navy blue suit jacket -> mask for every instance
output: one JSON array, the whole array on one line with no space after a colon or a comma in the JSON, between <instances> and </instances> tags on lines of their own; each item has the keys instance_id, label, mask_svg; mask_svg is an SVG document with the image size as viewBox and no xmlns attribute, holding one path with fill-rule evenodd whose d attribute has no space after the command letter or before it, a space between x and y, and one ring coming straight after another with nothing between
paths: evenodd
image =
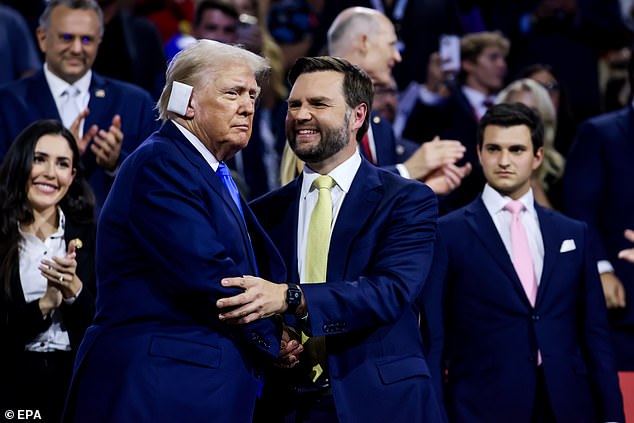
<instances>
[{"instance_id":1,"label":"navy blue suit jacket","mask_svg":"<svg viewBox=\"0 0 634 423\"><path fill-rule=\"evenodd\" d=\"M363 160L340 209L330 242L326 283L302 285L309 312L309 327L304 329L314 336L325 336L332 387L338 417L340 422L440 421L440 410L433 391L418 329L418 314L413 303L421 290L431 262L437 209L435 196L428 187L377 168ZM289 184L255 201L251 206L285 259L289 282L299 282L297 259L297 227L302 175Z\"/></svg>"},{"instance_id":2,"label":"navy blue suit jacket","mask_svg":"<svg viewBox=\"0 0 634 423\"><path fill-rule=\"evenodd\" d=\"M625 229L634 228L634 190L630 187L634 177L634 107L630 105L624 109L592 118L581 125L567 158L564 180L564 211L570 216L588 223L592 240L593 252L598 259L608 259L614 267L616 274L624 285L628 304L625 310L616 310L610 313L611 320L615 327L632 331L634 327L634 265L617 258L618 252L625 248L631 248L631 243L624 238L623 233ZM626 364L629 369L634 369L634 350L624 352L623 356L630 356Z\"/></svg>"},{"instance_id":3,"label":"navy blue suit jacket","mask_svg":"<svg viewBox=\"0 0 634 423\"><path fill-rule=\"evenodd\" d=\"M231 325L218 321L217 299L235 295L243 290L223 288L219 283L223 277L257 274L249 241L253 244L260 276L282 282L286 271L280 256L244 201L246 227L238 209L218 176L173 123L167 122L124 161L100 216L97 232L97 314L79 349L66 412L66 421L117 422L157 421L224 422L247 422L251 419L259 382L258 373L261 366L277 357L280 347L280 324L271 318L244 325Z\"/></svg>"},{"instance_id":4,"label":"navy blue suit jacket","mask_svg":"<svg viewBox=\"0 0 634 423\"><path fill-rule=\"evenodd\" d=\"M107 131L115 114L120 114L124 137L121 148L121 161L129 154L158 127L153 101L148 93L133 85L101 76L93 71L90 87L90 99L88 105L90 112L84 123L84 128L88 129L94 124ZM0 88L0 160L3 158L11 143L26 126L39 119L61 119L43 72L42 69L33 76L13 82ZM95 161L95 157L88 147L82 159L89 182L95 194L98 207L104 202L113 180Z\"/></svg>"},{"instance_id":5,"label":"navy blue suit jacket","mask_svg":"<svg viewBox=\"0 0 634 423\"><path fill-rule=\"evenodd\" d=\"M624 421L621 397L611 346L604 301L594 261L591 257L587 225L536 205L545 251L543 266L535 307L531 306L498 232L482 200L478 198L467 206L439 219L438 236L433 265L421 299L425 324L431 340L429 360L437 380L446 369L445 403L451 421L472 421L530 423L536 393L537 353L539 348L549 398L557 421L575 422ZM574 249L566 251L561 248L564 240L572 240Z\"/></svg>"}]
</instances>

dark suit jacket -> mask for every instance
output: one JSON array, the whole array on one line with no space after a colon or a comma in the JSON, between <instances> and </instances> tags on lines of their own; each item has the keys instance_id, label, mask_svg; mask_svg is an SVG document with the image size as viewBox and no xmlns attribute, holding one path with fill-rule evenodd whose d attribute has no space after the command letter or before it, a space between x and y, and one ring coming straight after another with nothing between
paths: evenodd
<instances>
[{"instance_id":1,"label":"dark suit jacket","mask_svg":"<svg viewBox=\"0 0 634 423\"><path fill-rule=\"evenodd\" d=\"M153 102L148 93L130 84L103 77L94 72L90 86L89 115L85 120L84 128L87 129L94 124L107 131L115 114L121 115L122 129L124 137L121 149L121 161L128 155L148 136L158 127ZM9 146L17 136L26 126L39 119L61 119L42 70L32 76L4 86L0 90L0 159L2 159ZM104 202L113 180L95 161L95 157L88 147L82 159L89 182L95 194L98 207Z\"/></svg>"},{"instance_id":2,"label":"dark suit jacket","mask_svg":"<svg viewBox=\"0 0 634 423\"><path fill-rule=\"evenodd\" d=\"M587 222L590 230L593 252L598 259L608 259L614 267L616 274L624 285L628 304L625 310L616 310L609 314L615 328L632 331L634 327L634 266L617 258L618 252L625 248L631 248L631 244L623 236L624 229L634 228L634 193L628 182L634 180L634 109L631 105L622 110L602 115L584 122L580 127L568 156L564 176L564 211L572 217ZM634 351L631 346L620 355L625 361L619 363L620 368L634 369Z\"/></svg>"},{"instance_id":3,"label":"dark suit jacket","mask_svg":"<svg viewBox=\"0 0 634 423\"><path fill-rule=\"evenodd\" d=\"M432 343L429 359L436 376L447 370L446 403L451 421L530 422L536 392L537 350L541 351L543 369L549 398L557 421L575 422L624 421L622 404L606 318L606 311L594 261L590 256L590 245L586 225L536 205L545 251L543 271L534 308L528 300L508 254L483 201L479 198L467 206L439 219L438 239L432 268L422 298L426 329L430 328ZM561 252L563 240L573 240L575 248Z\"/></svg>"},{"instance_id":4,"label":"dark suit jacket","mask_svg":"<svg viewBox=\"0 0 634 423\"><path fill-rule=\"evenodd\" d=\"M430 263L435 232L436 200L429 187L380 170L364 159L342 204L331 238L326 283L302 285L309 312L309 328L304 328L314 336L325 336L332 387L339 422L421 421L440 422L439 408L433 392L418 330L418 315L412 303L421 290ZM297 219L302 175L289 184L255 201L251 206L284 257L288 271L288 281L297 283L299 279L297 264Z\"/></svg>"},{"instance_id":5,"label":"dark suit jacket","mask_svg":"<svg viewBox=\"0 0 634 423\"><path fill-rule=\"evenodd\" d=\"M242 205L247 223L246 227L238 209L218 176L172 122L167 122L124 161L99 219L97 241L98 302L94 325L89 328L78 354L66 412L66 421L117 422L153 421L208 421L245 422L251 419L258 386L258 368L277 357L280 347L280 325L270 318L245 325L231 325L218 321L217 299L235 295L243 290L223 288L219 283L222 278L257 273L249 241L253 243L260 275L270 280L283 281L285 272L282 260L246 204Z\"/></svg>"},{"instance_id":6,"label":"dark suit jacket","mask_svg":"<svg viewBox=\"0 0 634 423\"><path fill-rule=\"evenodd\" d=\"M411 112L403 132L403 137L421 142L432 140L436 135L443 139L451 139L460 141L466 148L465 156L457 164L462 165L468 162L473 166L470 174L464 178L460 186L448 195L441 197L439 207L441 215L466 205L475 199L483 189L485 182L477 154L477 137L478 121L468 100L462 91L460 85L452 85L450 97L436 105L427 105L419 101Z\"/></svg>"},{"instance_id":7,"label":"dark suit jacket","mask_svg":"<svg viewBox=\"0 0 634 423\"><path fill-rule=\"evenodd\" d=\"M3 393L0 397L0 402L9 409L15 408L16 404L11 401L21 401L25 405L24 398L12 398L12 394L20 395L24 392L15 392L23 376L23 360L25 345L30 342L39 334L47 330L53 322L50 316L43 320L37 299L26 304L19 273L19 266L15 266L11 280L11 287L12 297L10 301L3 294L0 300L0 328L5 356L1 366L3 376L0 380L0 386ZM62 315L63 321L69 336L72 353L76 352L86 329L91 323L94 315L95 269L94 257L95 253L95 225L74 223L67 215L64 237L67 244L73 239L80 238L83 244L82 248L76 250L77 274L83 284L82 290L73 303L69 305L63 302L58 310ZM67 390L67 385L62 387Z\"/></svg>"}]
</instances>

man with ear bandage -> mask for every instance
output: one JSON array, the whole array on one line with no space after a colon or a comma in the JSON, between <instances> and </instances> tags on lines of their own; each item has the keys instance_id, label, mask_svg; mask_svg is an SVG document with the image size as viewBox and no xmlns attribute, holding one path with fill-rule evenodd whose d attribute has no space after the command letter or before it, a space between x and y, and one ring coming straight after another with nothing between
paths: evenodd
<instances>
[{"instance_id":1,"label":"man with ear bandage","mask_svg":"<svg viewBox=\"0 0 634 423\"><path fill-rule=\"evenodd\" d=\"M217 299L236 294L242 290L220 286L221 279L232 276L258 275L278 281L284 281L285 269L281 257L236 189L224 162L247 145L251 133L255 102L260 92L259 79L268 69L265 59L240 48L202 39L179 53L169 65L166 84L158 106L163 126L142 144L123 164L102 211L98 226L97 248L98 302L95 323L89 329L79 350L64 421L121 422L189 421L250 422L260 382L260 368L282 355L282 365L291 366L296 360L293 351L302 349L297 342L281 343L281 326L273 317L245 325L231 325L218 320Z\"/></svg>"}]
</instances>

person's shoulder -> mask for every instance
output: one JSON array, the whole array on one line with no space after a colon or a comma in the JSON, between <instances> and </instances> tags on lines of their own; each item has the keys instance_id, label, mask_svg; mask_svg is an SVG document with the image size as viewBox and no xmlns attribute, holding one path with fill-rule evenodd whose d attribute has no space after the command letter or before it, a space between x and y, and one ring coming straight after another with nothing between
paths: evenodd
<instances>
[{"instance_id":1,"label":"person's shoulder","mask_svg":"<svg viewBox=\"0 0 634 423\"><path fill-rule=\"evenodd\" d=\"M34 83L41 78L40 72L36 72L36 74L23 78L7 82L0 84L0 93L2 93L2 96L13 94L25 93L28 88ZM0 101L2 100L0 97Z\"/></svg>"},{"instance_id":2,"label":"person's shoulder","mask_svg":"<svg viewBox=\"0 0 634 423\"><path fill-rule=\"evenodd\" d=\"M271 205L282 204L287 204L292 198L296 197L298 187L299 179L297 178L289 183L281 187L271 191L251 201L249 204L252 208L257 209L270 207Z\"/></svg>"},{"instance_id":3,"label":"person's shoulder","mask_svg":"<svg viewBox=\"0 0 634 423\"><path fill-rule=\"evenodd\" d=\"M585 127L591 126L594 127L609 127L613 126L616 121L619 121L624 119L628 119L634 116L634 106L630 105L621 109L609 112L592 117L583 122L580 128L580 132Z\"/></svg>"},{"instance_id":4,"label":"person's shoulder","mask_svg":"<svg viewBox=\"0 0 634 423\"><path fill-rule=\"evenodd\" d=\"M149 93L142 88L134 84L109 77L104 76L93 71L92 79L93 79L92 89L109 89L125 95L127 100L135 98L146 100L152 102L152 99Z\"/></svg>"},{"instance_id":5,"label":"person's shoulder","mask_svg":"<svg viewBox=\"0 0 634 423\"><path fill-rule=\"evenodd\" d=\"M580 230L584 230L587 225L585 222L575 219L564 214L556 210L536 205L537 214L540 219L547 219L551 221L553 225L559 228Z\"/></svg>"},{"instance_id":6,"label":"person's shoulder","mask_svg":"<svg viewBox=\"0 0 634 423\"><path fill-rule=\"evenodd\" d=\"M480 197L478 197L470 203L464 206L457 209L451 211L444 215L439 218L438 222L439 226L447 227L451 228L466 221L467 217L477 215L479 212L488 213L485 208Z\"/></svg>"},{"instance_id":7,"label":"person's shoulder","mask_svg":"<svg viewBox=\"0 0 634 423\"><path fill-rule=\"evenodd\" d=\"M419 181L405 178L398 174L384 169L372 166L372 171L375 171L382 184L388 192L407 192L416 195L420 195L424 197L435 196L434 192L425 184Z\"/></svg>"}]
</instances>

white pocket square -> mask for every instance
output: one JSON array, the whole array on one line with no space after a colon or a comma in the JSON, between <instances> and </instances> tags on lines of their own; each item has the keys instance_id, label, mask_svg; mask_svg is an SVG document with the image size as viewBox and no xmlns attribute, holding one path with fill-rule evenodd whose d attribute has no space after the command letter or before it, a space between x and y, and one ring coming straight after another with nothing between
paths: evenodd
<instances>
[{"instance_id":1,"label":"white pocket square","mask_svg":"<svg viewBox=\"0 0 634 423\"><path fill-rule=\"evenodd\" d=\"M575 250L577 248L573 239L567 239L562 242L560 249L560 253L563 253Z\"/></svg>"}]
</instances>

